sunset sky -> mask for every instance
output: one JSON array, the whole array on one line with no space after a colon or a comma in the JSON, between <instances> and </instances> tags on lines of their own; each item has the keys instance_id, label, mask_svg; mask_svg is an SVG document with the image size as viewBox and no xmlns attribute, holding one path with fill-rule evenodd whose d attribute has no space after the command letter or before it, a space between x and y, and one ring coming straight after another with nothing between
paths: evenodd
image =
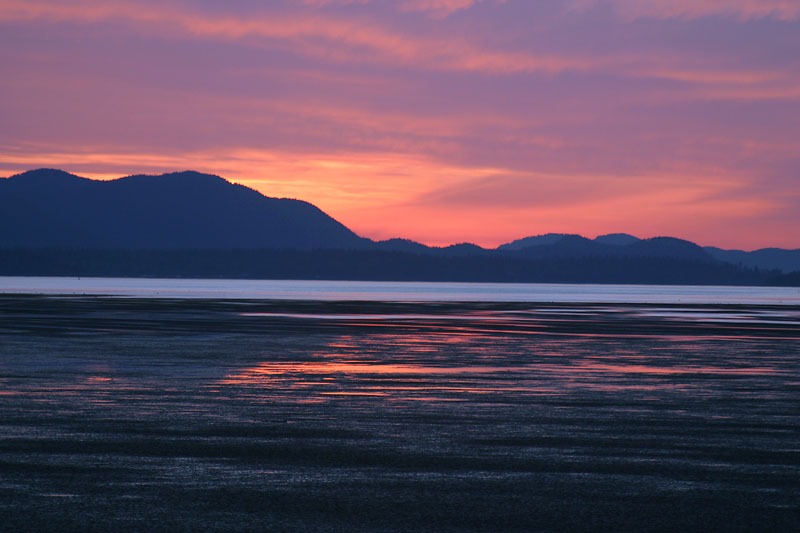
<instances>
[{"instance_id":1,"label":"sunset sky","mask_svg":"<svg viewBox=\"0 0 800 533\"><path fill-rule=\"evenodd\" d=\"M517 238L549 232L578 233L587 236L624 231L643 237L669 235L727 248L800 247L800 0L282 0L178 1L0 0L0 177L39 167L56 167L87 177L102 178L190 169L217 174L271 196L307 199L364 237L406 237L432 245L468 241L491 247Z\"/></svg>"}]
</instances>

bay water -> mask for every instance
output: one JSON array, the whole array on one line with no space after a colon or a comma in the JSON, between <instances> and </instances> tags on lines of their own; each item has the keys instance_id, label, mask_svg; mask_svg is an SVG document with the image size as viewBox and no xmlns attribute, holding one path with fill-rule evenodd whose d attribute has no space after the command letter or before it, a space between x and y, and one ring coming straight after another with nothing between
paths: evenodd
<instances>
[{"instance_id":1,"label":"bay water","mask_svg":"<svg viewBox=\"0 0 800 533\"><path fill-rule=\"evenodd\" d=\"M190 280L0 278L0 521L10 528L49 530L354 530L375 531L520 530L753 531L795 529L800 505L800 303L797 289L742 287L695 287Z\"/></svg>"}]
</instances>

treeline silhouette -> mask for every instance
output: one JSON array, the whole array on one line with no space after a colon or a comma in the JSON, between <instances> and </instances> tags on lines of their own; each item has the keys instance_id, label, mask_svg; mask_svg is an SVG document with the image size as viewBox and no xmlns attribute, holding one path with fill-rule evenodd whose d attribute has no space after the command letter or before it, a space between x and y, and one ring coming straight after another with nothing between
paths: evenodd
<instances>
[{"instance_id":1,"label":"treeline silhouette","mask_svg":"<svg viewBox=\"0 0 800 533\"><path fill-rule=\"evenodd\" d=\"M525 237L489 250L467 242L438 248L400 238L377 242L360 236L310 203L292 199L269 198L254 190L228 182L221 177L189 171L152 176L138 175L107 181L88 180L56 169L37 169L0 180L0 275L160 277L287 279L619 283L762 285L800 285L799 274L781 274L800 268L800 250L767 249L749 252L704 248L688 241L664 236L642 239L626 234L603 235L592 239L570 234L549 234Z\"/></svg>"},{"instance_id":2,"label":"treeline silhouette","mask_svg":"<svg viewBox=\"0 0 800 533\"><path fill-rule=\"evenodd\" d=\"M257 279L306 279L398 281L530 282L577 283L755 285L778 284L797 284L799 275L782 275L776 271L766 271L719 262L664 257L563 257L528 259L507 255L437 256L400 252L349 250L116 250L0 248L0 276L71 276Z\"/></svg>"}]
</instances>

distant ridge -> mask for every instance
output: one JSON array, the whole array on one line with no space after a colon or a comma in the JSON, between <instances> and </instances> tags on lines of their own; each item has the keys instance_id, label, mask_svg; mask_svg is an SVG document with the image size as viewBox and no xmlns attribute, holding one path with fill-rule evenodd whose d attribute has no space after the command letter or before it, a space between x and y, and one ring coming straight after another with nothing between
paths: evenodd
<instances>
[{"instance_id":1,"label":"distant ridge","mask_svg":"<svg viewBox=\"0 0 800 533\"><path fill-rule=\"evenodd\" d=\"M748 252L737 250L726 250L710 246L705 248L712 256L719 260L734 264L740 264L744 266L770 270L778 270L784 272L800 271L800 249L789 250L776 248L766 248Z\"/></svg>"},{"instance_id":2,"label":"distant ridge","mask_svg":"<svg viewBox=\"0 0 800 533\"><path fill-rule=\"evenodd\" d=\"M577 237L577 235L572 235L557 233L549 233L541 235L531 236L520 239L498 246L497 250L505 251L520 250L532 246L538 246L555 244L567 236Z\"/></svg>"},{"instance_id":3,"label":"distant ridge","mask_svg":"<svg viewBox=\"0 0 800 533\"><path fill-rule=\"evenodd\" d=\"M108 181L90 180L56 169L39 169L0 179L0 275L92 275L249 277L254 276L301 278L491 281L548 281L608 283L646 283L795 284L800 270L800 250L763 249L752 252L705 247L674 237L639 238L625 233L606 234L590 239L574 234L553 233L524 237L489 250L468 242L435 248L408 239L398 238L376 242L359 236L311 204L298 200L267 197L250 188L229 182L218 176L189 171L152 175L135 175ZM325 252L305 255L291 252Z\"/></svg>"},{"instance_id":4,"label":"distant ridge","mask_svg":"<svg viewBox=\"0 0 800 533\"><path fill-rule=\"evenodd\" d=\"M396 238L387 240L374 242L374 248L383 251L390 251L416 253L429 253L431 249L427 246L417 242L408 239Z\"/></svg>"},{"instance_id":5,"label":"distant ridge","mask_svg":"<svg viewBox=\"0 0 800 533\"><path fill-rule=\"evenodd\" d=\"M712 262L716 261L710 254L697 245L688 241L669 237L656 237L648 239L626 238L596 239L592 240L576 235L547 234L549 235L526 238L498 247L498 251L532 258L561 257L662 257ZM623 244L622 240L627 240L630 244Z\"/></svg>"},{"instance_id":6,"label":"distant ridge","mask_svg":"<svg viewBox=\"0 0 800 533\"><path fill-rule=\"evenodd\" d=\"M614 234L609 234L597 236L594 241L602 244L617 245L626 245L631 244L640 240L640 239L631 235L623 233L612 233Z\"/></svg>"},{"instance_id":7,"label":"distant ridge","mask_svg":"<svg viewBox=\"0 0 800 533\"><path fill-rule=\"evenodd\" d=\"M548 256L567 257L616 256L645 257L665 257L691 259L706 261L715 260L731 264L770 271L789 272L800 271L800 249L790 250L775 248L766 248L750 252L738 250L726 250L711 246L701 247L689 241L668 237L657 237L643 239L624 233L602 235L590 240L582 236L570 234L550 233L520 239L498 246L498 251L519 253L529 257L544 257Z\"/></svg>"}]
</instances>

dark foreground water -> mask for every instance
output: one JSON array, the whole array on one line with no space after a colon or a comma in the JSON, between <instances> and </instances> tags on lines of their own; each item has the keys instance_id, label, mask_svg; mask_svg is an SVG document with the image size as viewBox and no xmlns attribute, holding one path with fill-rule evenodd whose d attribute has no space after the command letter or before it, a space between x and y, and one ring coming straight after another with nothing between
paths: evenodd
<instances>
[{"instance_id":1,"label":"dark foreground water","mask_svg":"<svg viewBox=\"0 0 800 533\"><path fill-rule=\"evenodd\" d=\"M797 531L800 512L800 307L759 305L306 302L112 298L0 295L0 522L3 530L215 530L594 530Z\"/></svg>"}]
</instances>

